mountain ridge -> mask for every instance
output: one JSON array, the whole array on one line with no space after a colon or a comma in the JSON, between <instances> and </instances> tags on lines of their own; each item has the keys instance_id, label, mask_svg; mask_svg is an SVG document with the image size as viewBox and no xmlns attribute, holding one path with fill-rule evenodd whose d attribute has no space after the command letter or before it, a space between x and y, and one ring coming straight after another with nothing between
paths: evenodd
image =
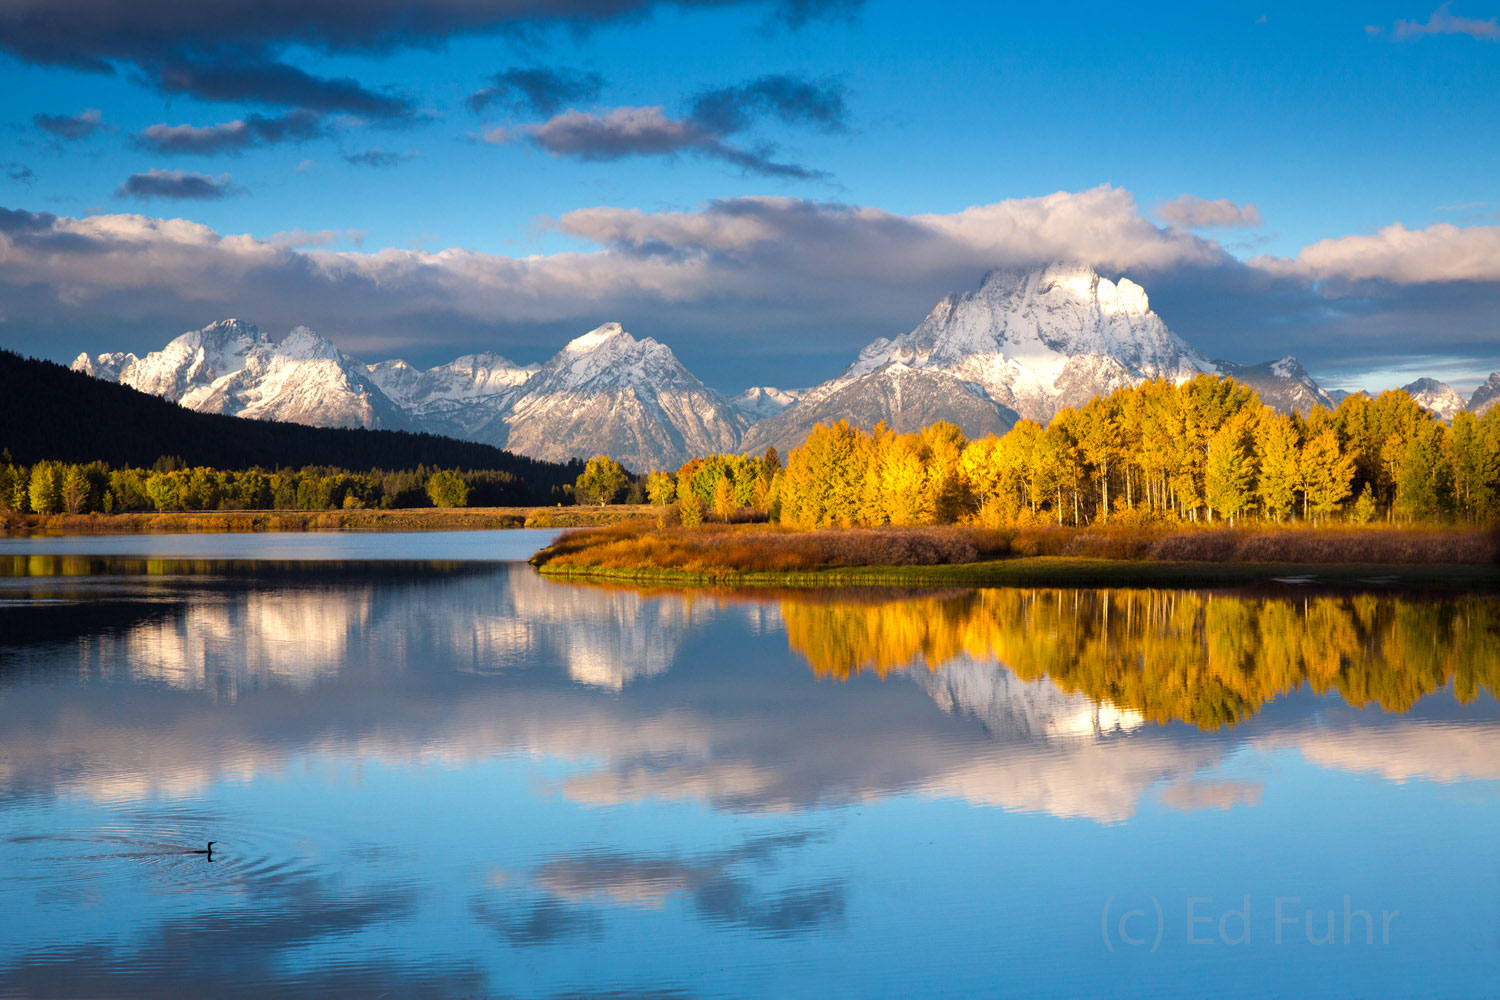
<instances>
[{"instance_id":1,"label":"mountain ridge","mask_svg":"<svg viewBox=\"0 0 1500 1000\"><path fill-rule=\"evenodd\" d=\"M1258 364L1209 359L1171 331L1151 307L1145 288L1125 276L1113 280L1082 264L1062 262L1026 271L993 270L971 291L945 295L909 333L872 340L837 376L804 390L757 386L729 397L702 383L667 346L608 321L573 339L543 363L520 365L493 351L471 353L423 371L397 358L365 365L303 326L277 341L239 319L226 319L181 335L144 357L124 352L77 356L73 369L160 395L191 409L312 424L423 430L555 461L607 452L637 471L678 465L699 454L794 448L817 423L845 419L865 427L880 421L901 432L944 418L973 435L1002 432L1022 418L1045 423L1061 409L1155 377L1178 382L1204 372L1239 378L1281 413L1336 403L1291 355ZM1455 412L1466 406L1448 386L1421 379L1407 388L1434 394L1425 404ZM1499 372L1467 404L1476 413L1500 400Z\"/></svg>"}]
</instances>

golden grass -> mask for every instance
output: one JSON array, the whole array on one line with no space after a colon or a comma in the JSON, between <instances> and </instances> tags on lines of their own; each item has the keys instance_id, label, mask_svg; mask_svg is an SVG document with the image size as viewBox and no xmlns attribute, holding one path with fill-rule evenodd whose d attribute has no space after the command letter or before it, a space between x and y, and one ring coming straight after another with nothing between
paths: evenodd
<instances>
[{"instance_id":1,"label":"golden grass","mask_svg":"<svg viewBox=\"0 0 1500 1000\"><path fill-rule=\"evenodd\" d=\"M641 567L689 572L751 572L794 573L833 567L884 565L943 565L968 563L1005 554L995 546L995 533L976 529L953 527L823 529L816 531L796 531L773 525L706 523L692 529L674 525L659 528L649 520L636 520L601 528L566 533L532 562L557 568L631 569Z\"/></svg>"},{"instance_id":2,"label":"golden grass","mask_svg":"<svg viewBox=\"0 0 1500 1000\"><path fill-rule=\"evenodd\" d=\"M602 528L566 533L532 560L552 573L599 572L611 575L660 575L797 574L852 567L958 566L986 561L1038 557L1184 564L1197 563L1307 565L1486 565L1500 562L1500 541L1492 531L1439 527L1378 527L1128 528L1064 528L982 529L965 526L864 528L799 531L763 524L706 524L690 529L641 519Z\"/></svg>"}]
</instances>

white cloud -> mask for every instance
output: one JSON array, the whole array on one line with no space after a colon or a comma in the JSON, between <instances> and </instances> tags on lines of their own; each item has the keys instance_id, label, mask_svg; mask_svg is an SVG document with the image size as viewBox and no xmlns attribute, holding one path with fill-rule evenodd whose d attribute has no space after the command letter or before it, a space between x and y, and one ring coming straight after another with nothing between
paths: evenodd
<instances>
[{"instance_id":1,"label":"white cloud","mask_svg":"<svg viewBox=\"0 0 1500 1000\"><path fill-rule=\"evenodd\" d=\"M1423 229L1409 229L1397 222L1371 235L1351 235L1321 240L1302 249L1294 259L1261 256L1253 259L1250 264L1277 275L1295 275L1315 280L1382 281L1402 285L1463 282L1500 282L1500 226L1457 226L1441 222Z\"/></svg>"},{"instance_id":2,"label":"white cloud","mask_svg":"<svg viewBox=\"0 0 1500 1000\"><path fill-rule=\"evenodd\" d=\"M527 256L447 250L336 248L320 239L226 235L193 221L124 213L75 219L0 210L0 307L9 317L7 332L45 350L155 348L166 335L228 315L245 316L272 330L307 323L336 338L348 351L411 353L439 331L446 345L479 346L543 357L570 335L613 318L674 345L716 385L715 362L740 379L745 357L776 358L778 369L797 366L801 357L845 358L874 338L909 330L943 293L974 288L986 269L1070 258L1140 280L1169 324L1205 352L1252 361L1287 353L1339 364L1358 352L1392 358L1420 337L1425 353L1480 358L1494 353L1494 317L1500 294L1500 227L1437 225L1415 231L1396 224L1376 233L1321 240L1292 257L1261 256L1243 263L1212 238L1147 219L1126 189L1105 186L968 207L957 212L904 215L876 208L784 197L745 197L712 202L690 211L657 212L605 207L575 210L543 223L589 244L577 251ZM821 369L755 375L810 381L833 374ZM113 342L88 340L108 328Z\"/></svg>"},{"instance_id":3,"label":"white cloud","mask_svg":"<svg viewBox=\"0 0 1500 1000\"><path fill-rule=\"evenodd\" d=\"M1250 203L1238 205L1226 198L1209 200L1187 194L1183 194L1162 204L1157 210L1158 216L1175 226L1187 228L1242 227L1255 227L1262 225L1262 216L1257 206Z\"/></svg>"}]
</instances>

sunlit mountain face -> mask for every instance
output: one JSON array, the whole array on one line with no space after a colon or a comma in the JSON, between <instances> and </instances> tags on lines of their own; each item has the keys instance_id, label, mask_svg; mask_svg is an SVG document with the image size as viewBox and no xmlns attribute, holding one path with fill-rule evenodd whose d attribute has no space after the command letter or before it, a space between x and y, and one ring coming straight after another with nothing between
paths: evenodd
<instances>
[{"instance_id":1,"label":"sunlit mountain face","mask_svg":"<svg viewBox=\"0 0 1500 1000\"><path fill-rule=\"evenodd\" d=\"M1162 992L1189 955L1230 995L1325 981L1328 995L1474 991L1494 974L1495 820L1500 817L1500 602L1494 598L1321 592L1067 591L676 593L553 584L517 562L277 562L34 556L0 564L0 912L32 914L0 936L0 994L123 995L361 992L379 983L395 995L551 995L573 991L740 994L735 975L756 975L756 992L981 992L1003 972L1018 993ZM1291 923L1275 943L1276 900L1295 897L1302 911L1372 910L1399 910L1389 943L1318 949ZM1249 896L1252 940L1242 947L1191 945L1188 900L1216 919ZM1107 907L1154 908L1163 910L1159 950L1123 951ZM1417 982L1412 949L1440 960L1442 984ZM217 840L214 862L183 852ZM932 953L956 956L935 974Z\"/></svg>"}]
</instances>

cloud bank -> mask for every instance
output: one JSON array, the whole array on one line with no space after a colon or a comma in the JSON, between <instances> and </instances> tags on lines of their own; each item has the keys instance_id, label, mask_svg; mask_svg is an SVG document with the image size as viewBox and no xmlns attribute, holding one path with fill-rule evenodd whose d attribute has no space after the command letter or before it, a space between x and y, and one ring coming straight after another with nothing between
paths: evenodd
<instances>
[{"instance_id":1,"label":"cloud bank","mask_svg":"<svg viewBox=\"0 0 1500 1000\"><path fill-rule=\"evenodd\" d=\"M735 197L677 213L601 207L573 211L545 224L588 244L588 249L522 258L467 250L338 250L221 233L199 223L125 213L68 218L16 210L0 213L0 306L7 340L80 349L154 348L174 333L228 315L247 316L269 329L311 324L357 354L452 352L460 345L508 350L527 360L550 353L566 338L610 318L668 342L711 381L730 386L744 379L744 361L758 358L787 384L827 378L865 342L911 328L943 293L974 288L986 270L1069 258L1142 281L1168 325L1209 355L1254 361L1289 353L1324 364L1408 354L1415 341L1430 355L1476 358L1498 368L1496 318L1500 311L1500 226L1403 228L1321 241L1288 258L1236 259L1214 240L1146 219L1127 190L1104 187L1001 201L944 214L903 215L874 208L783 197ZM192 187L222 196L231 180L155 171L140 183L159 196ZM113 331L109 345L88 341L101 326Z\"/></svg>"},{"instance_id":2,"label":"cloud bank","mask_svg":"<svg viewBox=\"0 0 1500 1000\"><path fill-rule=\"evenodd\" d=\"M768 75L734 86L706 90L691 98L689 112L681 118L669 117L661 106L619 107L596 111L567 110L541 123L521 127L520 133L506 129L490 129L481 137L489 143L508 142L522 135L554 157L570 157L586 161L610 161L635 156L670 156L692 154L723 161L757 175L800 180L826 179L827 172L777 160L774 145L763 143L753 148L729 143L729 138L765 119L832 132L843 131L848 121L844 87L836 82L812 81L788 75Z\"/></svg>"},{"instance_id":3,"label":"cloud bank","mask_svg":"<svg viewBox=\"0 0 1500 1000\"><path fill-rule=\"evenodd\" d=\"M662 0L562 0L545 4L530 0L302 0L296 3L268 3L263 0L218 0L210 5L190 0L157 0L125 5L109 0L0 0L0 50L26 62L108 73L129 65L164 93L188 93L207 100L249 102L391 118L411 113L410 98L366 86L355 79L314 76L283 59L286 49L297 47L328 52L381 53L411 47L433 47L457 36L526 32L562 25L579 30L611 21L642 16L667 3ZM775 0L762 4L774 18L794 27L812 19L845 15L859 6L859 0ZM720 6L732 0L671 0L674 8Z\"/></svg>"}]
</instances>

